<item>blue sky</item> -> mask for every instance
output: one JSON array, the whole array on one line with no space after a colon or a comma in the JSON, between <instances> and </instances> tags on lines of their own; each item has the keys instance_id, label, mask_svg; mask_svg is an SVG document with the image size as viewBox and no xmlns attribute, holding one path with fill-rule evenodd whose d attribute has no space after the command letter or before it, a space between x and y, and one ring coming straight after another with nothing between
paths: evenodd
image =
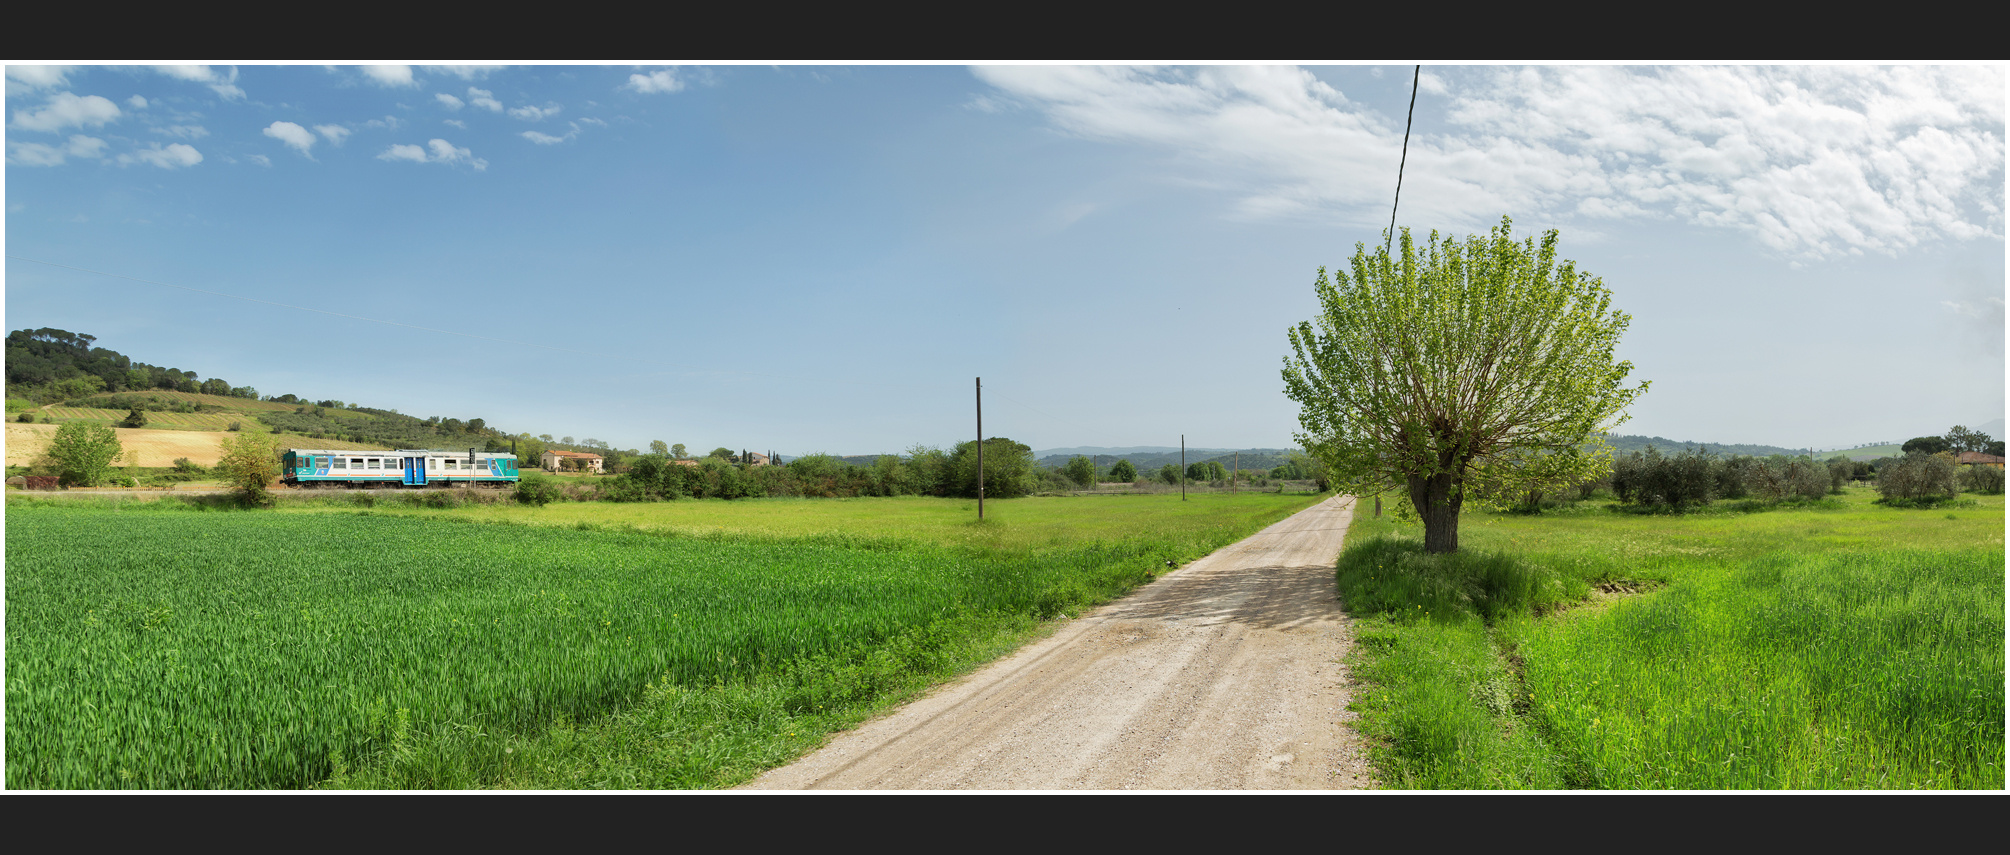
<instances>
[{"instance_id":1,"label":"blue sky","mask_svg":"<svg viewBox=\"0 0 2010 855\"><path fill-rule=\"evenodd\" d=\"M1298 425L1279 376L1289 326L1314 315L1313 280L1387 227L1412 79L1410 66L1129 68L1032 66L366 67L217 66L7 67L5 324L86 332L128 356L259 388L643 448L650 441L850 455L954 443L972 434L972 378L985 377L985 431L1033 445L1287 447ZM1467 235L1513 215L1518 234L1559 228L1563 255L1604 280L1633 321L1620 352L1651 385L1619 431L1683 439L1825 447L1905 438L2004 415L2005 93L2001 67L1424 67L1397 223Z\"/></svg>"}]
</instances>

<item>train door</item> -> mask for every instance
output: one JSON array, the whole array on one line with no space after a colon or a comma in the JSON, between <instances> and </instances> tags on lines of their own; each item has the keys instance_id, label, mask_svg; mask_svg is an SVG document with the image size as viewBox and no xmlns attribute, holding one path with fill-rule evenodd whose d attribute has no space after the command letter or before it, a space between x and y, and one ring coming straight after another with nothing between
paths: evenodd
<instances>
[{"instance_id":1,"label":"train door","mask_svg":"<svg viewBox=\"0 0 2010 855\"><path fill-rule=\"evenodd\" d=\"M405 469L403 483L407 485L422 486L427 483L425 463L426 459L422 457L406 457L403 462Z\"/></svg>"}]
</instances>

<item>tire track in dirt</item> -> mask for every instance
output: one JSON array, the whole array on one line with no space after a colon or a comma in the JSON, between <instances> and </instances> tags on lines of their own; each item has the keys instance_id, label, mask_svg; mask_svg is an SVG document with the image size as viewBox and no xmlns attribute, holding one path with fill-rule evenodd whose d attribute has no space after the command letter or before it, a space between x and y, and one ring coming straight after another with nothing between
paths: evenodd
<instances>
[{"instance_id":1,"label":"tire track in dirt","mask_svg":"<svg viewBox=\"0 0 2010 855\"><path fill-rule=\"evenodd\" d=\"M1061 790L1066 789L1321 789L1373 787L1361 741L1348 726L1349 679L1343 661L1352 643L1352 628L1334 594L1333 565L1352 514L1352 499L1332 498L1155 581L956 683L831 740L823 749L745 785L751 789Z\"/></svg>"}]
</instances>

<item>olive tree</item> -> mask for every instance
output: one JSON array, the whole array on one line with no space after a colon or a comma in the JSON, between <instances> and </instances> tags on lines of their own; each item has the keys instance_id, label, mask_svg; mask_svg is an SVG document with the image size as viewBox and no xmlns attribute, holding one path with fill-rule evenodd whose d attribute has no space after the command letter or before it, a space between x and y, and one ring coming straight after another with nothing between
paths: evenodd
<instances>
[{"instance_id":1,"label":"olive tree","mask_svg":"<svg viewBox=\"0 0 2010 855\"><path fill-rule=\"evenodd\" d=\"M1488 486L1487 495L1516 496L1518 485L1590 478L1610 467L1610 450L1598 437L1625 420L1624 408L1649 386L1625 387L1632 363L1614 360L1614 350L1631 317L1610 307L1611 294L1601 281L1556 258L1557 231L1516 243L1505 216L1491 234L1457 242L1434 231L1421 249L1404 229L1397 257L1357 247L1349 272L1320 270L1315 286L1322 314L1289 332L1294 354L1283 361L1286 394L1301 405L1299 444L1325 465L1334 486L1361 496L1402 489L1424 522L1426 551L1441 554L1457 551L1457 519L1470 481Z\"/></svg>"}]
</instances>

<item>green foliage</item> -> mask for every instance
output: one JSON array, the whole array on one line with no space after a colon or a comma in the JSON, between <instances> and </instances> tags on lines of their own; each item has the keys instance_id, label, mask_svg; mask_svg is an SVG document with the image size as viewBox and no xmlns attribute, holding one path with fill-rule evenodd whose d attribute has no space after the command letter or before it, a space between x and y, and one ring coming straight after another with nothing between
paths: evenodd
<instances>
[{"instance_id":1,"label":"green foliage","mask_svg":"<svg viewBox=\"0 0 2010 855\"><path fill-rule=\"evenodd\" d=\"M986 498L1003 499L1030 495L1038 484L1038 475L1030 447L1006 438L994 437L984 441L983 470L984 494ZM977 496L977 445L973 440L958 444L946 461L943 494L973 498Z\"/></svg>"},{"instance_id":2,"label":"green foliage","mask_svg":"<svg viewBox=\"0 0 2010 855\"><path fill-rule=\"evenodd\" d=\"M278 449L272 437L260 434L243 433L225 439L221 445L223 453L215 469L245 504L255 506L269 505L271 501L270 486L279 475Z\"/></svg>"},{"instance_id":3,"label":"green foliage","mask_svg":"<svg viewBox=\"0 0 2010 855\"><path fill-rule=\"evenodd\" d=\"M1902 453L1909 456L1915 454L1936 454L1950 450L1951 445L1945 438L1938 436L1915 437L1904 443L1901 448Z\"/></svg>"},{"instance_id":4,"label":"green foliage","mask_svg":"<svg viewBox=\"0 0 2010 855\"><path fill-rule=\"evenodd\" d=\"M1967 492L1983 494L2002 494L2005 490L2005 475L2003 469L1992 465L1965 465L1959 479L1962 489Z\"/></svg>"},{"instance_id":5,"label":"green foliage","mask_svg":"<svg viewBox=\"0 0 2010 855\"><path fill-rule=\"evenodd\" d=\"M33 411L21 411L16 420L21 423L33 423L36 421L35 414Z\"/></svg>"},{"instance_id":6,"label":"green foliage","mask_svg":"<svg viewBox=\"0 0 2010 855\"><path fill-rule=\"evenodd\" d=\"M120 423L120 426L128 428L143 428L147 423L147 418L142 410L134 408L128 414Z\"/></svg>"},{"instance_id":7,"label":"green foliage","mask_svg":"<svg viewBox=\"0 0 2010 855\"><path fill-rule=\"evenodd\" d=\"M1987 452L1993 439L1987 434L1972 430L1960 425L1955 425L1944 436L1948 451L1959 452Z\"/></svg>"},{"instance_id":8,"label":"green foliage","mask_svg":"<svg viewBox=\"0 0 2010 855\"><path fill-rule=\"evenodd\" d=\"M1161 469L1158 476L1161 481L1168 485L1177 485L1181 483L1182 474L1180 469L1176 466L1172 464L1166 464Z\"/></svg>"},{"instance_id":9,"label":"green foliage","mask_svg":"<svg viewBox=\"0 0 2010 855\"><path fill-rule=\"evenodd\" d=\"M73 421L60 426L51 441L46 453L63 486L95 486L104 480L123 451L115 431L105 425Z\"/></svg>"},{"instance_id":10,"label":"green foliage","mask_svg":"<svg viewBox=\"0 0 2010 855\"><path fill-rule=\"evenodd\" d=\"M1957 493L1955 480L1957 465L1950 455L1942 453L1909 453L1906 457L1890 461L1878 469L1876 488L1886 501L1898 500L1913 501L1937 498L1951 498Z\"/></svg>"},{"instance_id":11,"label":"green foliage","mask_svg":"<svg viewBox=\"0 0 2010 855\"><path fill-rule=\"evenodd\" d=\"M1096 465L1087 457L1078 455L1069 461L1064 471L1067 477L1078 485L1085 487L1094 487L1097 481Z\"/></svg>"},{"instance_id":12,"label":"green foliage","mask_svg":"<svg viewBox=\"0 0 2010 855\"><path fill-rule=\"evenodd\" d=\"M1556 258L1557 231L1516 244L1506 216L1487 238L1472 236L1461 244L1432 232L1421 253L1404 230L1397 259L1384 248L1371 255L1358 244L1350 274L1320 270L1316 286L1322 315L1289 332L1294 355L1285 359L1286 394L1301 405L1299 443L1327 466L1338 487L1361 496L1403 489L1427 522L1427 547L1435 553L1457 550L1457 516L1470 478L1497 496L1520 495L1528 484L1575 483L1602 474L1609 463L1598 433L1624 420L1623 409L1648 386L1623 387L1631 362L1614 362L1613 351L1631 318L1610 308L1611 292L1597 279Z\"/></svg>"},{"instance_id":13,"label":"green foliage","mask_svg":"<svg viewBox=\"0 0 2010 855\"><path fill-rule=\"evenodd\" d=\"M1111 467L1110 476L1112 481L1127 483L1135 482L1138 478L1138 471L1129 459L1120 459Z\"/></svg>"},{"instance_id":14,"label":"green foliage","mask_svg":"<svg viewBox=\"0 0 2010 855\"><path fill-rule=\"evenodd\" d=\"M521 476L514 488L514 497L518 502L536 507L541 507L563 498L563 491L553 478L538 473L529 473Z\"/></svg>"}]
</instances>

